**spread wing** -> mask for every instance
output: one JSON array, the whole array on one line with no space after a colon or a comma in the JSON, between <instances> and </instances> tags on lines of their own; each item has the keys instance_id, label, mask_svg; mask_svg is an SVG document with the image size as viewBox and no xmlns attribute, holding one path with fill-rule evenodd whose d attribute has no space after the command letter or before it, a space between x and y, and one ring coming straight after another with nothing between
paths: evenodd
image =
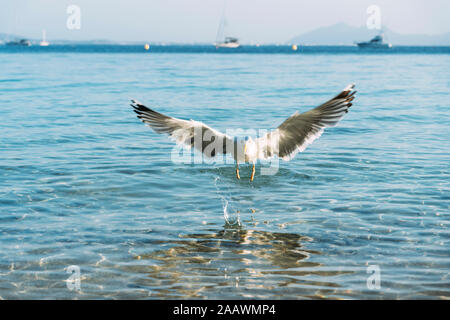
<instances>
[{"instance_id":1,"label":"spread wing","mask_svg":"<svg viewBox=\"0 0 450 320\"><path fill-rule=\"evenodd\" d=\"M352 104L356 91L354 91L354 83L345 88L342 92L332 99L317 107L301 114L297 112L283 122L278 128L255 141L258 147L258 158L262 159L266 159L276 155L285 160L290 160L299 152L304 151L308 145L321 136L325 128L336 126L339 121L348 111Z\"/></svg>"},{"instance_id":2,"label":"spread wing","mask_svg":"<svg viewBox=\"0 0 450 320\"><path fill-rule=\"evenodd\" d=\"M130 100L132 101L131 105L136 113L138 118L151 127L156 133L166 133L178 144L182 144L189 147L193 147L202 152L209 157L213 157L217 154L225 154L227 149L227 145L231 145L234 142L228 136L200 122L191 120L190 121L179 119L165 115L150 109L135 100Z\"/></svg>"}]
</instances>

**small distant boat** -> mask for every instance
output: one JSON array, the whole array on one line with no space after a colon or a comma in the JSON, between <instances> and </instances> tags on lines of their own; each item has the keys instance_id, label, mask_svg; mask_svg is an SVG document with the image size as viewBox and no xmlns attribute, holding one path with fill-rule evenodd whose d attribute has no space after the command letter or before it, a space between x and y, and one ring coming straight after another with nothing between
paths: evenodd
<instances>
[{"instance_id":1,"label":"small distant boat","mask_svg":"<svg viewBox=\"0 0 450 320\"><path fill-rule=\"evenodd\" d=\"M46 32L44 29L42 32L42 40L39 44L41 45L39 46L49 46L49 42L46 41Z\"/></svg>"},{"instance_id":2,"label":"small distant boat","mask_svg":"<svg viewBox=\"0 0 450 320\"><path fill-rule=\"evenodd\" d=\"M219 48L237 48L241 45L240 44L237 38L233 37L226 37L224 41L222 42L216 42L216 47Z\"/></svg>"},{"instance_id":3,"label":"small distant boat","mask_svg":"<svg viewBox=\"0 0 450 320\"><path fill-rule=\"evenodd\" d=\"M21 39L17 41L12 41L6 42L6 45L13 46L31 46L31 41L30 41L26 39Z\"/></svg>"},{"instance_id":4,"label":"small distant boat","mask_svg":"<svg viewBox=\"0 0 450 320\"><path fill-rule=\"evenodd\" d=\"M383 42L383 35L381 34L379 34L367 42L362 42L356 43L359 48L373 48L377 49L379 48L384 49L391 48L392 46L392 44Z\"/></svg>"},{"instance_id":5,"label":"small distant boat","mask_svg":"<svg viewBox=\"0 0 450 320\"><path fill-rule=\"evenodd\" d=\"M225 36L225 28L227 24L225 16L225 3L221 19L218 30L215 44L216 48L236 48L240 47L239 39L236 37L229 36Z\"/></svg>"}]
</instances>

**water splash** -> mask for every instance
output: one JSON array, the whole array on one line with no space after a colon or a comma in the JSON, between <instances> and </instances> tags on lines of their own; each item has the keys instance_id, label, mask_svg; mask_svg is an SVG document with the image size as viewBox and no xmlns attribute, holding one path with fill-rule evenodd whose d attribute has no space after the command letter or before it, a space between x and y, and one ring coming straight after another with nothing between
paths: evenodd
<instances>
[{"instance_id":1,"label":"water splash","mask_svg":"<svg viewBox=\"0 0 450 320\"><path fill-rule=\"evenodd\" d=\"M234 225L241 226L240 214L240 210L233 203L232 197L229 186L225 185L225 190L221 191L217 182L221 179L218 175L214 180L215 188L216 186L216 191L221 200L223 208L224 218L228 225ZM235 215L234 217L230 217L228 208L230 208L231 215Z\"/></svg>"}]
</instances>

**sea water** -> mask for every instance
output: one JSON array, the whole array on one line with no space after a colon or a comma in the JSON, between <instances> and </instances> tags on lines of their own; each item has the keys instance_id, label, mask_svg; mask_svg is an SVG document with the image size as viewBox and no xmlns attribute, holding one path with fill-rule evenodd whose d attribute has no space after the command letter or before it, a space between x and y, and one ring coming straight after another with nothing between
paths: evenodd
<instances>
[{"instance_id":1,"label":"sea water","mask_svg":"<svg viewBox=\"0 0 450 320\"><path fill-rule=\"evenodd\" d=\"M166 47L156 50L122 46L51 46L47 48L0 48L0 298L9 299L173 298L215 299L392 298L450 298L450 104L450 50L441 48L417 48L372 52L337 47L303 50L245 50L233 53L188 47ZM353 81L358 91L353 105L337 127L327 129L322 136L290 162L280 161L276 175L262 175L258 163L254 182L249 181L251 167L241 163L240 180L236 180L233 163L180 163L173 160L173 144L166 136L155 133L138 120L128 103L133 98L158 111L178 118L199 120L224 133L228 129L274 129L296 110L302 112L323 103Z\"/></svg>"}]
</instances>

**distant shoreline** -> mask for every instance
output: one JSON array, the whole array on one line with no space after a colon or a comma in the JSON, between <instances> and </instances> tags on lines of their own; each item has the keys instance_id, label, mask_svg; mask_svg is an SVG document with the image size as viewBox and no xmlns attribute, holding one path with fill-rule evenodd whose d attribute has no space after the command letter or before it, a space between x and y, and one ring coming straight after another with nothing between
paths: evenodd
<instances>
[{"instance_id":1,"label":"distant shoreline","mask_svg":"<svg viewBox=\"0 0 450 320\"><path fill-rule=\"evenodd\" d=\"M215 46L214 42L208 43L179 43L175 42L171 43L144 41L123 42L95 41L72 41L57 40L53 41L49 41L51 45L58 46L143 46L147 44L154 47L164 47L177 46L194 47ZM280 47L296 45L306 47L354 47L356 43L329 44L293 42L279 43L255 43L251 42L249 43L241 43L241 46L246 47ZM437 45L433 44L397 44L393 43L394 46L401 47L450 47L450 44ZM39 46L40 40L28 39L32 44L34 46ZM0 40L0 47L5 46L7 41Z\"/></svg>"},{"instance_id":2,"label":"distant shoreline","mask_svg":"<svg viewBox=\"0 0 450 320\"><path fill-rule=\"evenodd\" d=\"M71 44L51 44L47 47L43 47L34 44L30 47L20 46L16 46L0 45L0 53L14 53L18 52L23 53L27 52L32 53L50 53L54 52L63 53L144 53L148 54L157 53L184 53L223 54L450 54L450 46L398 46L394 45L391 49L363 49L359 48L355 45L298 45L294 47L290 45L243 45L238 48L217 48L212 44L188 44L149 44L149 50L145 49L144 44Z\"/></svg>"}]
</instances>

